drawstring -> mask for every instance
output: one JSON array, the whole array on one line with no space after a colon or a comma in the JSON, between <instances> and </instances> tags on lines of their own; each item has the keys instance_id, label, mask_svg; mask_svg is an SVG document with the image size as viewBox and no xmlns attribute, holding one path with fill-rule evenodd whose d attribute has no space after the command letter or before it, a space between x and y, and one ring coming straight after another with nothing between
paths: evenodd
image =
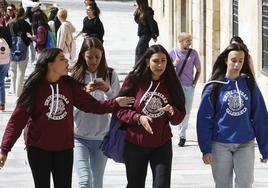
<instances>
[{"instance_id":1,"label":"drawstring","mask_svg":"<svg viewBox=\"0 0 268 188\"><path fill-rule=\"evenodd\" d=\"M242 101L240 92L237 81L235 81L236 89L239 96L239 102L241 108L242 105Z\"/></svg>"},{"instance_id":2,"label":"drawstring","mask_svg":"<svg viewBox=\"0 0 268 188\"><path fill-rule=\"evenodd\" d=\"M160 84L160 81L158 84L149 98L146 102L144 107L142 108L145 109L154 95L156 91ZM149 91L151 88L153 84L152 80L151 83L149 87L141 99L139 104L141 104L141 103L146 95Z\"/></svg>"},{"instance_id":3,"label":"drawstring","mask_svg":"<svg viewBox=\"0 0 268 188\"><path fill-rule=\"evenodd\" d=\"M225 84L229 84L230 80L229 80L226 82L215 80L213 80L206 83L206 85L207 85L211 83L216 83Z\"/></svg>"},{"instance_id":4,"label":"drawstring","mask_svg":"<svg viewBox=\"0 0 268 188\"><path fill-rule=\"evenodd\" d=\"M50 85L52 96L50 110L48 117L50 119L53 112L54 106L54 96L55 94L54 89L52 84L50 84ZM56 114L58 109L59 103L59 87L57 83L56 86L56 108L54 112L54 114Z\"/></svg>"}]
</instances>

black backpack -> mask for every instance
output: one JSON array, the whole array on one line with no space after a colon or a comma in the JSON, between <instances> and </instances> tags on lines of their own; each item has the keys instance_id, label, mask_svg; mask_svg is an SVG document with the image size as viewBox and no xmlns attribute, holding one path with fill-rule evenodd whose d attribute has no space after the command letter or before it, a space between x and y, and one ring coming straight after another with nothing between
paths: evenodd
<instances>
[{"instance_id":1,"label":"black backpack","mask_svg":"<svg viewBox=\"0 0 268 188\"><path fill-rule=\"evenodd\" d=\"M158 24L154 18L153 20L153 24L152 22L153 29L152 34L152 38L157 38L159 35L159 31Z\"/></svg>"}]
</instances>

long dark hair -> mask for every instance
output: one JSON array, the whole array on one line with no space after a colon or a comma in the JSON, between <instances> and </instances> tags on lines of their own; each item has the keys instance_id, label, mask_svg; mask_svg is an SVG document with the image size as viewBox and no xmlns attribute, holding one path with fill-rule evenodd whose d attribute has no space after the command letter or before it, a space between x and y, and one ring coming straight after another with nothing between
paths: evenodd
<instances>
[{"instance_id":1,"label":"long dark hair","mask_svg":"<svg viewBox=\"0 0 268 188\"><path fill-rule=\"evenodd\" d=\"M250 89L254 87L256 82L252 72L249 66L248 57L248 52L244 45L239 43L232 43L220 54L213 65L212 74L209 80L210 81L216 80L220 81L224 81L225 76L227 71L227 67L226 62L228 58L229 53L232 51L243 51L245 55L244 62L241 70L240 73L243 73L247 75L248 76L248 80L247 81L250 88ZM211 95L213 99L216 99L218 96L219 91L223 84L213 83L212 92L211 90Z\"/></svg>"},{"instance_id":2,"label":"long dark hair","mask_svg":"<svg viewBox=\"0 0 268 188\"><path fill-rule=\"evenodd\" d=\"M48 24L48 19L45 13L41 10L38 10L34 12L32 16L32 25L34 33L35 34L37 34L37 29L39 26L43 26L48 32L50 29L50 28Z\"/></svg>"},{"instance_id":3,"label":"long dark hair","mask_svg":"<svg viewBox=\"0 0 268 188\"><path fill-rule=\"evenodd\" d=\"M35 69L28 78L25 83L23 89L22 93L19 98L17 104L26 108L27 112L31 113L34 111L34 107L36 100L38 88L39 87L42 80L46 79L46 75L48 71L48 63L50 62L54 62L56 57L57 57L62 50L58 48L52 48L48 49L45 49L41 52L36 64Z\"/></svg>"},{"instance_id":4,"label":"long dark hair","mask_svg":"<svg viewBox=\"0 0 268 188\"><path fill-rule=\"evenodd\" d=\"M134 68L129 74L129 84L126 88L122 88L120 92L119 91L119 96L132 96L134 95L138 85L141 81L148 80L152 80L152 73L150 68L149 65L148 67L146 62L149 61L152 55L160 52L165 54L167 59L167 63L166 68L160 79L165 79L165 83L167 87L168 91L171 96L175 106L181 111L185 112L185 99L182 87L178 79L173 65L168 53L163 46L159 45L151 45L137 63Z\"/></svg>"},{"instance_id":5,"label":"long dark hair","mask_svg":"<svg viewBox=\"0 0 268 188\"><path fill-rule=\"evenodd\" d=\"M25 18L25 12L24 8L20 7L17 9L16 15L15 13L15 18L11 21L13 22L17 22L21 20L24 20Z\"/></svg>"},{"instance_id":6,"label":"long dark hair","mask_svg":"<svg viewBox=\"0 0 268 188\"><path fill-rule=\"evenodd\" d=\"M103 46L101 42L98 38L94 37L86 37L83 42L79 53L77 62L74 66L71 72L72 72L72 77L81 83L83 83L85 75L86 70L88 69L85 58L84 56L86 51L91 49L94 48L98 49L102 52L102 56L100 62L100 63L97 69L97 77L102 77L104 81L105 80L106 80L108 76L108 68L105 56L105 51Z\"/></svg>"},{"instance_id":7,"label":"long dark hair","mask_svg":"<svg viewBox=\"0 0 268 188\"><path fill-rule=\"evenodd\" d=\"M146 24L145 21L144 16L146 8L147 10L149 6L148 5L148 0L136 0L138 7L134 14L135 19L137 23L141 23Z\"/></svg>"},{"instance_id":8,"label":"long dark hair","mask_svg":"<svg viewBox=\"0 0 268 188\"><path fill-rule=\"evenodd\" d=\"M90 3L89 3L87 7L88 8L92 9L93 13L93 14L95 17L99 17L100 13L100 11L99 7L98 7L96 2L95 1Z\"/></svg>"}]
</instances>

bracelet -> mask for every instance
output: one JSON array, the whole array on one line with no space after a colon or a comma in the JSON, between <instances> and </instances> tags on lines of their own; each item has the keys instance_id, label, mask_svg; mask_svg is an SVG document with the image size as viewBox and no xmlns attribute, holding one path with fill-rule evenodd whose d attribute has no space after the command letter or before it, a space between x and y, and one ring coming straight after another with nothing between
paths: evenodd
<instances>
[{"instance_id":1,"label":"bracelet","mask_svg":"<svg viewBox=\"0 0 268 188\"><path fill-rule=\"evenodd\" d=\"M140 119L141 115L139 113L137 116L137 124L140 125L141 125Z\"/></svg>"}]
</instances>

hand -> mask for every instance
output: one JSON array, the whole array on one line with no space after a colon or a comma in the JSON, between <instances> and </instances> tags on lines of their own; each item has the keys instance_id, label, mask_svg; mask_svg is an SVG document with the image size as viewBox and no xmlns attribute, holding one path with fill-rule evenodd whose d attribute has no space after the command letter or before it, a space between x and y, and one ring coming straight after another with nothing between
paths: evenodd
<instances>
[{"instance_id":1,"label":"hand","mask_svg":"<svg viewBox=\"0 0 268 188\"><path fill-rule=\"evenodd\" d=\"M181 59L177 58L173 61L173 65L176 66L180 63L180 60Z\"/></svg>"},{"instance_id":2,"label":"hand","mask_svg":"<svg viewBox=\"0 0 268 188\"><path fill-rule=\"evenodd\" d=\"M157 42L157 38L155 38L152 40L156 43Z\"/></svg>"},{"instance_id":3,"label":"hand","mask_svg":"<svg viewBox=\"0 0 268 188\"><path fill-rule=\"evenodd\" d=\"M135 98L133 97L128 97L124 96L122 97L118 97L115 99L118 104L120 105L118 106L125 107L131 107L135 100Z\"/></svg>"},{"instance_id":4,"label":"hand","mask_svg":"<svg viewBox=\"0 0 268 188\"><path fill-rule=\"evenodd\" d=\"M107 81L103 81L103 80L99 82L95 82L94 81L93 86L95 89L96 90L100 90L106 92L110 89L110 86L105 82Z\"/></svg>"},{"instance_id":5,"label":"hand","mask_svg":"<svg viewBox=\"0 0 268 188\"><path fill-rule=\"evenodd\" d=\"M151 127L149 123L150 122L152 122L152 118L148 116L143 115L142 114L139 118L140 123L145 129L148 133L153 134L152 128Z\"/></svg>"},{"instance_id":6,"label":"hand","mask_svg":"<svg viewBox=\"0 0 268 188\"><path fill-rule=\"evenodd\" d=\"M208 153L204 155L203 158L203 162L206 164L211 164L213 159L213 157L211 153Z\"/></svg>"},{"instance_id":7,"label":"hand","mask_svg":"<svg viewBox=\"0 0 268 188\"><path fill-rule=\"evenodd\" d=\"M85 87L85 91L89 93L94 91L98 89L97 88L94 82L89 82Z\"/></svg>"},{"instance_id":8,"label":"hand","mask_svg":"<svg viewBox=\"0 0 268 188\"><path fill-rule=\"evenodd\" d=\"M174 115L174 111L173 107L169 104L166 105L166 106L158 109L158 111L167 112L169 112L171 115L172 117Z\"/></svg>"},{"instance_id":9,"label":"hand","mask_svg":"<svg viewBox=\"0 0 268 188\"><path fill-rule=\"evenodd\" d=\"M2 154L0 154L0 171L2 169L4 165L7 158L7 156Z\"/></svg>"},{"instance_id":10,"label":"hand","mask_svg":"<svg viewBox=\"0 0 268 188\"><path fill-rule=\"evenodd\" d=\"M27 37L31 39L34 37L30 34L31 33L26 32Z\"/></svg>"},{"instance_id":11,"label":"hand","mask_svg":"<svg viewBox=\"0 0 268 188\"><path fill-rule=\"evenodd\" d=\"M260 162L263 163L267 163L268 158L262 159L264 158L260 158Z\"/></svg>"}]
</instances>

